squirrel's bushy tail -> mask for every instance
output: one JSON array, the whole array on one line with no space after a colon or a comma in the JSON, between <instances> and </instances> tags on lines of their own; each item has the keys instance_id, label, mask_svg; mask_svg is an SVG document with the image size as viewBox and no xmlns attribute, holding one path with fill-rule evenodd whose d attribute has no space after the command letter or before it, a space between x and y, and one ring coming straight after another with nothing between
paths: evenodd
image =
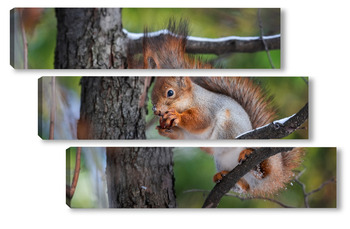
<instances>
[{"instance_id":1,"label":"squirrel's bushy tail","mask_svg":"<svg viewBox=\"0 0 350 229\"><path fill-rule=\"evenodd\" d=\"M287 152L283 152L281 153L282 157L282 163L285 170L291 171L300 166L302 159L305 154L305 152L303 148L295 148L292 150Z\"/></svg>"},{"instance_id":2,"label":"squirrel's bushy tail","mask_svg":"<svg viewBox=\"0 0 350 229\"><path fill-rule=\"evenodd\" d=\"M273 194L280 190L285 188L286 184L292 180L295 175L295 171L294 170L300 166L304 155L304 150L301 148L295 148L290 151L286 152L282 152L281 154L277 154L267 159L270 166L269 166L271 170L268 176L264 178L257 182L258 184L255 188L251 190L250 194L254 196L264 196Z\"/></svg>"}]
</instances>

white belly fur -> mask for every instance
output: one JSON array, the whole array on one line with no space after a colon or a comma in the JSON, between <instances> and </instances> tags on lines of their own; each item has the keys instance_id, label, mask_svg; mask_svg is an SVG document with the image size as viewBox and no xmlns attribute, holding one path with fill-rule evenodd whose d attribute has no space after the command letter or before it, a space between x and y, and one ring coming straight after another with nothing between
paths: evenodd
<instances>
[{"instance_id":1,"label":"white belly fur","mask_svg":"<svg viewBox=\"0 0 350 229\"><path fill-rule=\"evenodd\" d=\"M222 147L214 147L216 148L212 148L214 152L213 153L214 158L217 170L221 171L225 170L230 171L238 165L238 159L241 151L245 149L246 148L240 147L234 147L230 148Z\"/></svg>"}]
</instances>

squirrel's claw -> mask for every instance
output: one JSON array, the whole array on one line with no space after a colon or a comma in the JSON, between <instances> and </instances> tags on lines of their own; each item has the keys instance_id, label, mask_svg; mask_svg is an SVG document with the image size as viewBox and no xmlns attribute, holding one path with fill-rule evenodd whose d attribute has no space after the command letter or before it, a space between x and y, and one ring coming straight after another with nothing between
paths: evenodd
<instances>
[{"instance_id":1,"label":"squirrel's claw","mask_svg":"<svg viewBox=\"0 0 350 229\"><path fill-rule=\"evenodd\" d=\"M213 176L213 180L215 183L219 183L223 178L223 177L229 173L230 172L226 170L222 170L224 171L221 171L217 173Z\"/></svg>"},{"instance_id":2,"label":"squirrel's claw","mask_svg":"<svg viewBox=\"0 0 350 229\"><path fill-rule=\"evenodd\" d=\"M162 116L162 120L161 120L163 124L164 128L170 128L178 125L180 121L179 119L180 115L173 109L169 109L171 110L166 111L164 115Z\"/></svg>"},{"instance_id":3,"label":"squirrel's claw","mask_svg":"<svg viewBox=\"0 0 350 229\"><path fill-rule=\"evenodd\" d=\"M238 160L239 164L242 164L244 160L245 161L248 157L249 158L250 155L252 155L250 154L254 152L254 149L250 148L248 148L244 150L240 153Z\"/></svg>"}]
</instances>

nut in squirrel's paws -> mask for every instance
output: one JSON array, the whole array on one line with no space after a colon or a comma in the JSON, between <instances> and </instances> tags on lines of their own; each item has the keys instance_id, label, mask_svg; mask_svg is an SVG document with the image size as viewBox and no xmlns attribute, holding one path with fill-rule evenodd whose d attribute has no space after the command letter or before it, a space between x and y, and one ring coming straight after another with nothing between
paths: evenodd
<instances>
[{"instance_id":1,"label":"nut in squirrel's paws","mask_svg":"<svg viewBox=\"0 0 350 229\"><path fill-rule=\"evenodd\" d=\"M239 164L240 164L248 158L251 154L252 153L254 152L254 149L250 148L248 148L244 150L240 153L238 160Z\"/></svg>"},{"instance_id":2,"label":"nut in squirrel's paws","mask_svg":"<svg viewBox=\"0 0 350 229\"><path fill-rule=\"evenodd\" d=\"M171 110L166 111L164 115L160 118L160 124L161 128L167 129L171 129L170 128L178 125L180 121L179 116L180 118L180 114L173 109L169 109Z\"/></svg>"},{"instance_id":3,"label":"nut in squirrel's paws","mask_svg":"<svg viewBox=\"0 0 350 229\"><path fill-rule=\"evenodd\" d=\"M221 171L217 173L213 176L213 180L215 183L219 183L223 178L223 177L229 173L230 172L226 170L222 170L224 171Z\"/></svg>"},{"instance_id":4,"label":"nut in squirrel's paws","mask_svg":"<svg viewBox=\"0 0 350 229\"><path fill-rule=\"evenodd\" d=\"M159 126L158 126L155 128L159 130L160 129L164 129L169 130L170 128L166 126L166 119L163 118L163 116L160 116L159 121Z\"/></svg>"}]
</instances>

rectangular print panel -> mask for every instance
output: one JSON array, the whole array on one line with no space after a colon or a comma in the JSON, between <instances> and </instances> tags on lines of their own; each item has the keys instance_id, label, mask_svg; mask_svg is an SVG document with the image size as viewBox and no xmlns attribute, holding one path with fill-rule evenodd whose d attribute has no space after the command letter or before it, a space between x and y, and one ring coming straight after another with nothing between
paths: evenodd
<instances>
[{"instance_id":1,"label":"rectangular print panel","mask_svg":"<svg viewBox=\"0 0 350 229\"><path fill-rule=\"evenodd\" d=\"M101 147L67 148L66 189L67 204L73 208L193 208L209 207L230 208L290 208L335 208L337 200L336 170L337 166L336 148L252 148L224 147L199 148L143 147L139 148L133 147L107 148Z\"/></svg>"},{"instance_id":2,"label":"rectangular print panel","mask_svg":"<svg viewBox=\"0 0 350 229\"><path fill-rule=\"evenodd\" d=\"M171 8L56 8L15 8L10 11L11 27L11 41L10 63L16 69L54 69L146 69L153 68L172 69L179 68L183 69L214 68L280 68L280 8L274 8Z\"/></svg>"},{"instance_id":3,"label":"rectangular print panel","mask_svg":"<svg viewBox=\"0 0 350 229\"><path fill-rule=\"evenodd\" d=\"M41 77L39 81L39 121L38 132L40 137L44 139L172 139L199 139L206 140L229 139L278 139L282 138L303 139L308 139L308 90L307 77Z\"/></svg>"}]
</instances>

